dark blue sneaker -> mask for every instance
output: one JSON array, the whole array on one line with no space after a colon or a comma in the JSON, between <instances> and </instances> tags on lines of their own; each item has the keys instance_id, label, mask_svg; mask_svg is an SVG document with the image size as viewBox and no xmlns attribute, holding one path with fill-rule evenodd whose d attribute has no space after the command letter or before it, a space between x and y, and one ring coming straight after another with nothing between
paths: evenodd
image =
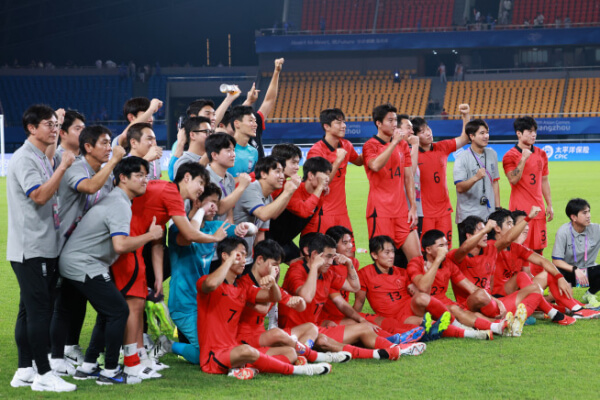
<instances>
[{"instance_id":1,"label":"dark blue sneaker","mask_svg":"<svg viewBox=\"0 0 600 400\"><path fill-rule=\"evenodd\" d=\"M106 376L103 370L100 374L96 382L97 384L102 385L125 384L138 384L142 382L142 379L138 377L126 374L124 371L120 370L113 376L111 377Z\"/></svg>"},{"instance_id":2,"label":"dark blue sneaker","mask_svg":"<svg viewBox=\"0 0 600 400\"><path fill-rule=\"evenodd\" d=\"M451 323L451 314L447 311L436 321L434 323L429 313L425 313L421 327L424 327L425 333L421 339L421 342L427 342L436 340L440 339L443 332L448 328Z\"/></svg>"},{"instance_id":3,"label":"dark blue sneaker","mask_svg":"<svg viewBox=\"0 0 600 400\"><path fill-rule=\"evenodd\" d=\"M96 379L99 377L101 370L97 365L91 372L87 372L83 370L81 366L76 369L75 375L74 373L73 377L74 379L79 380Z\"/></svg>"},{"instance_id":4,"label":"dark blue sneaker","mask_svg":"<svg viewBox=\"0 0 600 400\"><path fill-rule=\"evenodd\" d=\"M407 344L417 342L424 336L425 332L425 328L421 327L423 326L419 326L417 327L412 329L406 332L402 333L400 339L400 343L405 344Z\"/></svg>"}]
</instances>

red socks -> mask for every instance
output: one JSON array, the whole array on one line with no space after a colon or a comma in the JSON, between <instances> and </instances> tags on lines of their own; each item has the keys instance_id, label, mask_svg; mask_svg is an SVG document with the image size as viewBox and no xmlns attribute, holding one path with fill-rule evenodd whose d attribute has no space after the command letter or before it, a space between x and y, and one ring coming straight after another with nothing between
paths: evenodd
<instances>
[{"instance_id":1,"label":"red socks","mask_svg":"<svg viewBox=\"0 0 600 400\"><path fill-rule=\"evenodd\" d=\"M393 343L392 343L386 339L381 337L377 337L375 341L375 344L374 348L377 349L385 349L389 348L393 346Z\"/></svg>"},{"instance_id":2,"label":"red socks","mask_svg":"<svg viewBox=\"0 0 600 400\"><path fill-rule=\"evenodd\" d=\"M552 307L544 300L542 295L538 293L531 293L533 294L529 294L526 298L521 301L525 306L527 310L527 315L528 317L532 315L535 310L539 307L542 308L541 304L542 300L550 306L550 310ZM548 312L543 309L541 309L545 312Z\"/></svg>"},{"instance_id":3,"label":"red socks","mask_svg":"<svg viewBox=\"0 0 600 400\"><path fill-rule=\"evenodd\" d=\"M481 312L485 315L491 318L496 318L500 313L500 311L496 301L492 298L489 303L480 309Z\"/></svg>"},{"instance_id":4,"label":"red socks","mask_svg":"<svg viewBox=\"0 0 600 400\"><path fill-rule=\"evenodd\" d=\"M519 289L522 289L529 285L533 283L533 282L530 276L524 272L519 272L516 279L517 281L517 285Z\"/></svg>"},{"instance_id":5,"label":"red socks","mask_svg":"<svg viewBox=\"0 0 600 400\"><path fill-rule=\"evenodd\" d=\"M290 364L288 359L284 356L270 356L262 353L261 352L259 358L251 365L257 368L259 371L269 373L277 373L285 375L291 375L293 372L293 365ZM287 361L287 363L279 360L282 357Z\"/></svg>"},{"instance_id":6,"label":"red socks","mask_svg":"<svg viewBox=\"0 0 600 400\"><path fill-rule=\"evenodd\" d=\"M557 303L570 309L577 308L581 305L575 299L568 299L565 295L561 295L555 278L549 274L547 280L550 291L555 299Z\"/></svg>"},{"instance_id":7,"label":"red socks","mask_svg":"<svg viewBox=\"0 0 600 400\"><path fill-rule=\"evenodd\" d=\"M482 318L476 318L474 325L474 328L480 330L487 330L491 329L491 322Z\"/></svg>"},{"instance_id":8,"label":"red socks","mask_svg":"<svg viewBox=\"0 0 600 400\"><path fill-rule=\"evenodd\" d=\"M442 302L434 297L431 297L428 305L426 309L432 316L435 320L439 319L448 309L446 307ZM453 322L455 317L451 316L451 322Z\"/></svg>"},{"instance_id":9,"label":"red socks","mask_svg":"<svg viewBox=\"0 0 600 400\"><path fill-rule=\"evenodd\" d=\"M464 329L456 327L457 326L451 325L442 333L442 337L464 338L465 333Z\"/></svg>"},{"instance_id":10,"label":"red socks","mask_svg":"<svg viewBox=\"0 0 600 400\"><path fill-rule=\"evenodd\" d=\"M306 350L303 355L311 363L316 361L318 355L317 351L311 349L307 347L306 346Z\"/></svg>"},{"instance_id":11,"label":"red socks","mask_svg":"<svg viewBox=\"0 0 600 400\"><path fill-rule=\"evenodd\" d=\"M353 359L372 359L374 350L370 349L365 349L350 345L344 345L343 350L351 353Z\"/></svg>"}]
</instances>

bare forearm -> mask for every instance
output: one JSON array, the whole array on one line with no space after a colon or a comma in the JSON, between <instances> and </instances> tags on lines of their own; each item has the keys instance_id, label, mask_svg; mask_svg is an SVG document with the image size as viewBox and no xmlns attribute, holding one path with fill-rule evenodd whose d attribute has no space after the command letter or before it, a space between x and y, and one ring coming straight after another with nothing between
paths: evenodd
<instances>
[{"instance_id":1,"label":"bare forearm","mask_svg":"<svg viewBox=\"0 0 600 400\"><path fill-rule=\"evenodd\" d=\"M136 250L144 245L153 239L152 235L150 233L146 233L138 236L117 236L113 237L113 245L117 254L123 254L132 252Z\"/></svg>"},{"instance_id":2,"label":"bare forearm","mask_svg":"<svg viewBox=\"0 0 600 400\"><path fill-rule=\"evenodd\" d=\"M514 185L515 184L521 179L523 171L526 161L524 158L521 158L516 168L508 173L507 177L510 183Z\"/></svg>"},{"instance_id":3,"label":"bare forearm","mask_svg":"<svg viewBox=\"0 0 600 400\"><path fill-rule=\"evenodd\" d=\"M316 291L316 283L318 272L311 270L308 276L306 281L297 291L296 295L302 297L306 302L308 304L312 302L314 298Z\"/></svg>"},{"instance_id":4,"label":"bare forearm","mask_svg":"<svg viewBox=\"0 0 600 400\"><path fill-rule=\"evenodd\" d=\"M574 267L563 260L555 259L553 259L553 264L557 267L563 270L568 271L574 272L575 270L575 268Z\"/></svg>"},{"instance_id":5,"label":"bare forearm","mask_svg":"<svg viewBox=\"0 0 600 400\"><path fill-rule=\"evenodd\" d=\"M389 144L384 151L380 154L374 159L369 162L368 166L372 171L377 172L386 165L390 158L395 148L394 144Z\"/></svg>"},{"instance_id":6,"label":"bare forearm","mask_svg":"<svg viewBox=\"0 0 600 400\"><path fill-rule=\"evenodd\" d=\"M261 221L265 221L276 218L284 211L291 198L292 194L288 192L284 191L271 203L265 206L259 208L255 210L254 215L260 219Z\"/></svg>"},{"instance_id":7,"label":"bare forearm","mask_svg":"<svg viewBox=\"0 0 600 400\"><path fill-rule=\"evenodd\" d=\"M152 246L152 258L154 275L157 282L162 282L164 277L163 270L164 254L164 250L162 240L157 240L159 241L154 242Z\"/></svg>"},{"instance_id":8,"label":"bare forearm","mask_svg":"<svg viewBox=\"0 0 600 400\"><path fill-rule=\"evenodd\" d=\"M413 175L409 173L410 169L411 168L405 168L404 182L407 196L410 203L410 208L416 208L416 201L415 188L414 179Z\"/></svg>"},{"instance_id":9,"label":"bare forearm","mask_svg":"<svg viewBox=\"0 0 600 400\"><path fill-rule=\"evenodd\" d=\"M458 182L456 184L456 188L458 193L464 193L470 190L474 185L474 184L480 180L477 176L478 175L474 175L474 176L464 181Z\"/></svg>"},{"instance_id":10,"label":"bare forearm","mask_svg":"<svg viewBox=\"0 0 600 400\"><path fill-rule=\"evenodd\" d=\"M242 186L238 185L233 192L232 192L227 196L219 202L219 211L218 209L219 214L226 214L229 210L233 209L235 205L239 200L245 189Z\"/></svg>"},{"instance_id":11,"label":"bare forearm","mask_svg":"<svg viewBox=\"0 0 600 400\"><path fill-rule=\"evenodd\" d=\"M500 194L499 181L497 180L493 182L493 187L495 202L495 206L497 207L501 207Z\"/></svg>"},{"instance_id":12,"label":"bare forearm","mask_svg":"<svg viewBox=\"0 0 600 400\"><path fill-rule=\"evenodd\" d=\"M51 199L59 188L60 182L66 171L66 168L60 166L52 175L49 180L42 184L38 188L31 192L29 196L36 204L40 205L44 205L47 201Z\"/></svg>"},{"instance_id":13,"label":"bare forearm","mask_svg":"<svg viewBox=\"0 0 600 400\"><path fill-rule=\"evenodd\" d=\"M77 189L79 192L87 194L93 194L99 191L104 185L109 178L116 164L112 159L102 168L90 179L82 181L79 185Z\"/></svg>"}]
</instances>

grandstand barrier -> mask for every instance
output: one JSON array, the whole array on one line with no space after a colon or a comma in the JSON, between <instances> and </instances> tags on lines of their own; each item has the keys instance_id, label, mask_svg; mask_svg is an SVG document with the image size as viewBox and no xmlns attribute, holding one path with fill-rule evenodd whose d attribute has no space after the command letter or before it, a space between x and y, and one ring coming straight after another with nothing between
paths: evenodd
<instances>
[{"instance_id":1,"label":"grandstand barrier","mask_svg":"<svg viewBox=\"0 0 600 400\"><path fill-rule=\"evenodd\" d=\"M355 34L341 35L275 36L262 36L256 37L256 53L262 53L356 51L391 50L418 49L441 49L507 47L531 47L573 45L597 45L600 34L600 27L590 27L588 28L571 28L566 35L564 29L529 29L498 31L494 30L484 31L463 31L416 33L384 34L359 35Z\"/></svg>"}]
</instances>

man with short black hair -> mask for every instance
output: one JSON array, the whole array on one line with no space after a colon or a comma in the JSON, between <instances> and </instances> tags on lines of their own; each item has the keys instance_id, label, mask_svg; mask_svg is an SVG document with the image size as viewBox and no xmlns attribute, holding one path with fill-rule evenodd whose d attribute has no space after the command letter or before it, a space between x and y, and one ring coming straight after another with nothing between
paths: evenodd
<instances>
[{"instance_id":1,"label":"man with short black hair","mask_svg":"<svg viewBox=\"0 0 600 400\"><path fill-rule=\"evenodd\" d=\"M123 115L129 124L124 131L113 140L113 146L120 145L126 148L129 144L129 140L127 138L127 132L132 125L138 123L147 123L151 125L153 124L154 119L153 115L163 106L163 102L161 100L154 98L150 100L144 97L135 97L137 98L132 98L126 101L123 107Z\"/></svg>"},{"instance_id":2,"label":"man with short black hair","mask_svg":"<svg viewBox=\"0 0 600 400\"><path fill-rule=\"evenodd\" d=\"M213 133L209 119L205 117L190 117L182 124L186 134L186 141L189 145L188 150L184 152L180 158L175 163L173 167L173 175L175 176L180 165L187 162L196 162L206 166L208 163L208 158L206 155L205 144L206 138Z\"/></svg>"},{"instance_id":3,"label":"man with short black hair","mask_svg":"<svg viewBox=\"0 0 600 400\"><path fill-rule=\"evenodd\" d=\"M162 148L157 145L155 134L150 123L135 123L129 127L126 135L127 139L126 148L130 155L142 158L149 162L150 167L149 171L149 180L155 180L160 179L162 171L161 168L160 159L162 156Z\"/></svg>"},{"instance_id":4,"label":"man with short black hair","mask_svg":"<svg viewBox=\"0 0 600 400\"><path fill-rule=\"evenodd\" d=\"M257 149L248 144L251 139L256 137L257 123L252 107L248 106L234 106L231 111L231 123L234 129L234 137L236 142L235 149L236 156L234 166L227 171L235 178L241 173L252 173L259 158Z\"/></svg>"},{"instance_id":5,"label":"man with short black hair","mask_svg":"<svg viewBox=\"0 0 600 400\"><path fill-rule=\"evenodd\" d=\"M82 114L75 110L65 110L64 117L59 131L60 143L56 148L54 146L50 146L46 154L53 164L54 168L60 164L62 153L67 149L77 156L80 154L79 149L79 138L80 134L85 127L85 118Z\"/></svg>"}]
</instances>

